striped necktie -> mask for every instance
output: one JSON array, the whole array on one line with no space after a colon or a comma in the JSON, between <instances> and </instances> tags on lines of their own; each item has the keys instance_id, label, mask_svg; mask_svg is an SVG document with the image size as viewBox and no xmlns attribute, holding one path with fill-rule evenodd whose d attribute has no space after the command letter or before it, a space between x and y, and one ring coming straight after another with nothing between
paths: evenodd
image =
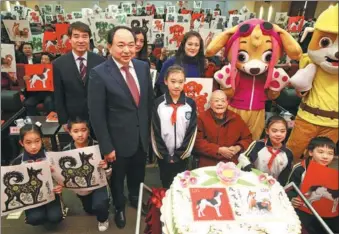
<instances>
[{"instance_id":1,"label":"striped necktie","mask_svg":"<svg viewBox=\"0 0 339 234\"><path fill-rule=\"evenodd\" d=\"M78 59L80 62L80 67L79 65L80 71L80 76L83 82L85 82L86 72L87 68L84 63L85 58L81 57L78 57L77 61Z\"/></svg>"}]
</instances>

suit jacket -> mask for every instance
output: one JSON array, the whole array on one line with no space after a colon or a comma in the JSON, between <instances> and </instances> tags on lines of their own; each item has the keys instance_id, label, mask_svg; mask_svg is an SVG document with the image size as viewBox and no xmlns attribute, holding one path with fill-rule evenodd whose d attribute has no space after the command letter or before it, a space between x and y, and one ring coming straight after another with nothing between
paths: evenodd
<instances>
[{"instance_id":1,"label":"suit jacket","mask_svg":"<svg viewBox=\"0 0 339 234\"><path fill-rule=\"evenodd\" d=\"M88 51L87 54L87 71L84 84L82 80L75 60L72 51L60 57L53 62L54 84L54 90L56 111L58 115L58 119L60 124L66 124L69 119L73 119L79 117L85 120L89 120L88 110L87 105L87 94L88 80L89 74L91 69L105 61L105 59L100 56Z\"/></svg>"},{"instance_id":2,"label":"suit jacket","mask_svg":"<svg viewBox=\"0 0 339 234\"><path fill-rule=\"evenodd\" d=\"M19 53L17 59L17 63L24 64L28 64L28 61L27 56L23 55L25 54ZM40 62L41 62L39 58L34 55L32 57L33 64L40 64Z\"/></svg>"},{"instance_id":3,"label":"suit jacket","mask_svg":"<svg viewBox=\"0 0 339 234\"><path fill-rule=\"evenodd\" d=\"M117 157L129 157L136 153L140 142L145 152L147 152L149 143L150 123L151 113L153 102L153 90L151 82L150 69L149 65L145 62L135 59L132 60L139 84L140 88L140 97L139 106L136 105L127 84L114 60L110 57L107 61L92 69L89 76L88 104L91 123L99 143L102 154L108 154L115 150Z\"/></svg>"}]
</instances>

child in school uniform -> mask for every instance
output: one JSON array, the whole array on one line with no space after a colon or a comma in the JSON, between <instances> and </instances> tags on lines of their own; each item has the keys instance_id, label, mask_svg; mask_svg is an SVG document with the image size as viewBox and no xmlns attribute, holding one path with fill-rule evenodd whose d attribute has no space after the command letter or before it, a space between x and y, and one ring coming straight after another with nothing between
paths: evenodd
<instances>
[{"instance_id":1,"label":"child in school uniform","mask_svg":"<svg viewBox=\"0 0 339 234\"><path fill-rule=\"evenodd\" d=\"M197 129L196 103L190 98L186 97L183 91L185 80L185 76L184 69L178 65L174 65L169 68L165 76L165 84L167 85L168 89L165 94L156 99L154 105L152 115L152 128L151 135L153 150L158 158L160 173L163 188L169 188L174 178L177 174L186 170L189 158L194 145Z\"/></svg>"},{"instance_id":2,"label":"child in school uniform","mask_svg":"<svg viewBox=\"0 0 339 234\"><path fill-rule=\"evenodd\" d=\"M39 126L35 124L25 124L20 130L20 139L19 143L23 148L23 152L10 163L12 165L19 165L23 163L30 163L42 161L47 160L44 149L42 139L43 135ZM26 223L34 226L38 225L42 225L46 223L50 223L57 224L61 222L64 218L66 216L66 212L64 208L61 200L62 186L58 185L55 185L53 191L56 195L55 196L55 200L42 206L26 210L25 211L25 221Z\"/></svg>"},{"instance_id":3,"label":"child in school uniform","mask_svg":"<svg viewBox=\"0 0 339 234\"><path fill-rule=\"evenodd\" d=\"M307 148L308 156L307 158L294 166L288 180L288 183L294 182L296 186L300 189L308 167L310 162L310 161L314 161L324 166L328 166L332 161L334 157L336 150L336 146L334 142L330 139L326 137L314 137L310 142ZM298 209L296 209L303 205L303 202L296 191L292 189L286 193L291 201L291 202L297 213L304 228L307 230L308 234L314 234L327 233L323 228L319 222L314 215L305 212ZM339 233L339 224L338 220L339 216L334 218L322 218L325 222L334 233ZM338 190L336 195L338 197Z\"/></svg>"},{"instance_id":4,"label":"child in school uniform","mask_svg":"<svg viewBox=\"0 0 339 234\"><path fill-rule=\"evenodd\" d=\"M109 226L109 219L108 221L109 213L109 200L108 191L106 186L90 191L82 192L76 192L82 203L84 209L88 214L92 214L96 215L98 223L98 231L106 231ZM70 120L68 123L68 127L69 133L73 139L70 143L63 148L63 151L70 150L92 146L96 145L99 143L91 138L89 134L89 125L87 121L77 118L74 120ZM112 172L108 165L106 161L101 160L98 166L106 170L106 176Z\"/></svg>"},{"instance_id":5,"label":"child in school uniform","mask_svg":"<svg viewBox=\"0 0 339 234\"><path fill-rule=\"evenodd\" d=\"M255 168L274 177L283 187L286 183L292 168L293 156L292 152L286 146L284 142L286 137L287 131L287 122L283 117L279 116L271 116L267 121L265 132L266 131L267 138L252 142L246 151L240 155L238 160L241 165L243 170L248 171L252 170L250 168Z\"/></svg>"}]
</instances>

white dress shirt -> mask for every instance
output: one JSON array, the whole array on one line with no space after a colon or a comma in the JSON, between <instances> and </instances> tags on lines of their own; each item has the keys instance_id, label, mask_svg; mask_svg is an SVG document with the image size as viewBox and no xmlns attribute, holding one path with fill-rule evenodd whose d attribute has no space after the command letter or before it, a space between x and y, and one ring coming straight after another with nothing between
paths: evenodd
<instances>
[{"instance_id":1,"label":"white dress shirt","mask_svg":"<svg viewBox=\"0 0 339 234\"><path fill-rule=\"evenodd\" d=\"M33 56L29 57L27 57L28 63L29 64L33 64Z\"/></svg>"},{"instance_id":2,"label":"white dress shirt","mask_svg":"<svg viewBox=\"0 0 339 234\"><path fill-rule=\"evenodd\" d=\"M86 53L82 56L79 56L74 53L74 51L72 51L74 58L79 72L80 74L80 60L77 59L80 57L84 58L83 63L87 69L87 52L84 52Z\"/></svg>"},{"instance_id":3,"label":"white dress shirt","mask_svg":"<svg viewBox=\"0 0 339 234\"><path fill-rule=\"evenodd\" d=\"M137 77L132 61L130 61L129 64L129 71L133 77L136 83L139 93L140 95L140 87ZM114 62L115 62L121 73L123 77L127 84L126 77L126 73L125 71L121 69L124 65L123 65L118 62L112 57Z\"/></svg>"}]
</instances>

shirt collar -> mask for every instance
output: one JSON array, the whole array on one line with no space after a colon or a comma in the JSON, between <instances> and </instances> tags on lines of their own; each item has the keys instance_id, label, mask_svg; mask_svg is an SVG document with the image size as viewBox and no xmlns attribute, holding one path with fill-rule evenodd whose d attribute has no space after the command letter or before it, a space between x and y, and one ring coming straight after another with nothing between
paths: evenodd
<instances>
[{"instance_id":1,"label":"shirt collar","mask_svg":"<svg viewBox=\"0 0 339 234\"><path fill-rule=\"evenodd\" d=\"M37 154L33 155L29 153L25 150L24 149L22 161L25 162L29 161L28 162L32 161L32 162L44 160L46 157L45 152L43 148L43 146L40 151Z\"/></svg>"},{"instance_id":2,"label":"shirt collar","mask_svg":"<svg viewBox=\"0 0 339 234\"><path fill-rule=\"evenodd\" d=\"M180 104L184 105L186 101L186 97L184 92L182 91L180 94L180 96L176 104ZM167 105L172 104L174 104L172 97L170 95L168 89L165 94L165 98L166 102Z\"/></svg>"},{"instance_id":3,"label":"shirt collar","mask_svg":"<svg viewBox=\"0 0 339 234\"><path fill-rule=\"evenodd\" d=\"M265 146L272 147L273 147L273 146L269 138L268 136L265 142ZM286 152L287 150L286 146L283 142L282 145L280 149L282 151Z\"/></svg>"},{"instance_id":4,"label":"shirt collar","mask_svg":"<svg viewBox=\"0 0 339 234\"><path fill-rule=\"evenodd\" d=\"M74 57L75 61L77 61L77 60L80 56L78 56L72 49L72 53ZM81 57L85 59L87 62L87 54L88 56L87 50L83 56L81 56Z\"/></svg>"},{"instance_id":5,"label":"shirt collar","mask_svg":"<svg viewBox=\"0 0 339 234\"><path fill-rule=\"evenodd\" d=\"M120 71L120 69L125 65L123 65L116 60L116 59L112 57L113 60L118 67ZM129 68L134 68L134 66L131 60L129 63Z\"/></svg>"},{"instance_id":6,"label":"shirt collar","mask_svg":"<svg viewBox=\"0 0 339 234\"><path fill-rule=\"evenodd\" d=\"M94 141L89 135L88 140L88 145L86 146L93 146L94 145ZM74 139L73 141L72 139L71 145L71 149L77 149L75 145Z\"/></svg>"}]
</instances>

